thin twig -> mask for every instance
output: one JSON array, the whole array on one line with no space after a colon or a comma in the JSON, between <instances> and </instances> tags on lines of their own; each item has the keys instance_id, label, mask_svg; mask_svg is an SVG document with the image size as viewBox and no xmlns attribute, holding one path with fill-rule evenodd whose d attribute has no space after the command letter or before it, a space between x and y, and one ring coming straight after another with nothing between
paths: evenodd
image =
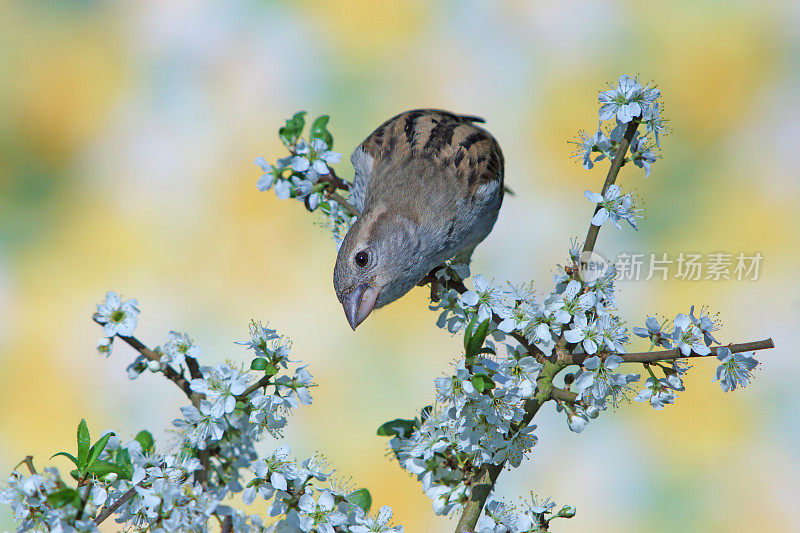
<instances>
[{"instance_id":1,"label":"thin twig","mask_svg":"<svg viewBox=\"0 0 800 533\"><path fill-rule=\"evenodd\" d=\"M326 182L330 184L337 189L341 189L346 191L350 191L350 184L337 176L334 169L329 165L328 166L329 174L320 176L318 179L319 182Z\"/></svg>"},{"instance_id":2,"label":"thin twig","mask_svg":"<svg viewBox=\"0 0 800 533\"><path fill-rule=\"evenodd\" d=\"M327 191L325 194L327 198L332 199L338 203L345 211L349 216L360 216L360 211L355 207L334 191Z\"/></svg>"},{"instance_id":3,"label":"thin twig","mask_svg":"<svg viewBox=\"0 0 800 533\"><path fill-rule=\"evenodd\" d=\"M190 382L181 374L177 372L174 368L168 365L163 365L162 372L167 378L178 386L192 402L195 407L199 406L199 401L204 398L203 394L196 393L192 391ZM126 336L117 334L116 337L121 339L147 359L153 361L161 362L160 361L162 355L150 349L134 336ZM192 378L202 377L199 371L197 362L194 358L188 357L186 359L190 372ZM93 319L99 324L103 324L96 319Z\"/></svg>"},{"instance_id":4,"label":"thin twig","mask_svg":"<svg viewBox=\"0 0 800 533\"><path fill-rule=\"evenodd\" d=\"M613 185L619 172L625 161L626 153L639 125L639 121L640 117L635 117L629 122L610 167L600 195L604 196L610 186ZM590 225L583 249L583 252L591 252L594 248L600 227L590 223ZM599 203L594 211L597 213L601 207Z\"/></svg>"},{"instance_id":5,"label":"thin twig","mask_svg":"<svg viewBox=\"0 0 800 533\"><path fill-rule=\"evenodd\" d=\"M268 385L272 377L265 375L257 381L248 387L241 395L237 396L238 399L244 399L248 397L252 393L258 389L264 387Z\"/></svg>"},{"instance_id":6,"label":"thin twig","mask_svg":"<svg viewBox=\"0 0 800 533\"><path fill-rule=\"evenodd\" d=\"M685 356L676 348L657 351L619 354L625 362L652 363L659 361L666 361L685 358L706 357L716 356L721 348L729 348L732 353L740 353L774 348L774 341L769 337L768 339L716 347L711 348L711 354L702 356L692 352L689 356Z\"/></svg>"},{"instance_id":7,"label":"thin twig","mask_svg":"<svg viewBox=\"0 0 800 533\"><path fill-rule=\"evenodd\" d=\"M95 525L98 525L115 512L131 498L136 494L136 485L123 494L119 499L115 501L112 505L104 507L103 509L93 521Z\"/></svg>"},{"instance_id":8,"label":"thin twig","mask_svg":"<svg viewBox=\"0 0 800 533\"><path fill-rule=\"evenodd\" d=\"M550 397L555 400L562 402L575 403L577 400L577 394L567 389L556 387L552 387Z\"/></svg>"},{"instance_id":9,"label":"thin twig","mask_svg":"<svg viewBox=\"0 0 800 533\"><path fill-rule=\"evenodd\" d=\"M23 464L27 464L26 465L32 475L38 474L33 464L33 457L32 455L28 455L14 467L14 470Z\"/></svg>"}]
</instances>

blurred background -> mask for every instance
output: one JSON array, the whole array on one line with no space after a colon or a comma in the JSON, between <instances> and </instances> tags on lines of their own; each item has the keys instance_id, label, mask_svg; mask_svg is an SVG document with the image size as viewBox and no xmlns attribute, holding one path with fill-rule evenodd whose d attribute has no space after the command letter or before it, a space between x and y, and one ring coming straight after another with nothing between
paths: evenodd
<instances>
[{"instance_id":1,"label":"blurred background","mask_svg":"<svg viewBox=\"0 0 800 533\"><path fill-rule=\"evenodd\" d=\"M124 373L134 354L119 343L108 361L94 351L101 332L90 316L108 289L140 300L139 338L151 346L166 342L168 330L187 331L202 348L202 361L250 361L234 340L246 340L249 319L264 320L293 339L294 358L306 361L316 379L315 402L294 415L285 439L299 457L321 450L340 471L371 490L376 507L388 503L408 532L451 532L456 521L434 516L418 484L385 456L387 440L374 436L379 423L410 415L433 398L433 381L460 355L459 340L437 329L422 288L373 316L353 334L330 285L336 248L325 229L298 204L257 192L255 156L284 156L276 131L296 110L330 114L341 176L352 176L348 153L383 120L410 107L437 107L483 116L505 152L507 183L517 194L507 199L493 233L476 253L473 269L501 282L533 280L540 294L551 289L554 264L565 259L570 237L583 238L592 208L582 192L601 188L602 166L589 173L569 157L577 130L596 128L597 93L624 72L658 82L672 130L649 179L637 167L624 168L619 183L645 200L647 216L637 232L604 227L596 248L602 252L763 254L759 280L621 282L618 301L630 326L642 324L648 313L686 313L691 304L708 304L725 319L719 337L729 342L773 337L778 348L763 353L753 386L726 395L712 381L714 361L697 361L676 404L656 413L645 404L626 404L574 435L551 406L539 414L539 445L519 469L502 474L497 492L513 500L532 493L577 506L577 518L554 523L555 531L791 531L800 519L800 469L796 345L800 291L797 281L800 183L796 160L800 136L800 4L792 1L680 1L661 3L622 1L505 2L239 1L224 2L2 2L0 10L0 471L7 472L29 452L41 468L54 452L74 446L75 426L85 416L94 435L111 428L127 439L146 426L164 437L184 400L176 388L148 372L132 383ZM7 509L1 508L0 529L14 528Z\"/></svg>"}]
</instances>

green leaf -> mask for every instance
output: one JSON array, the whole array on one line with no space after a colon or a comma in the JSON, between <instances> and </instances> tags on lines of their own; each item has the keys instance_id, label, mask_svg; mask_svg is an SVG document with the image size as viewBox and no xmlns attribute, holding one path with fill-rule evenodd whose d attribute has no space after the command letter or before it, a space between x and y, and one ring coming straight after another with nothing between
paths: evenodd
<instances>
[{"instance_id":1,"label":"green leaf","mask_svg":"<svg viewBox=\"0 0 800 533\"><path fill-rule=\"evenodd\" d=\"M113 432L110 432L101 437L91 448L89 451L88 457L87 466L91 466L97 459L105 448L109 440L114 434Z\"/></svg>"},{"instance_id":2,"label":"green leaf","mask_svg":"<svg viewBox=\"0 0 800 533\"><path fill-rule=\"evenodd\" d=\"M78 465L79 470L84 468L87 463L91 441L89 431L85 419L82 419L78 426L77 433L78 455Z\"/></svg>"},{"instance_id":3,"label":"green leaf","mask_svg":"<svg viewBox=\"0 0 800 533\"><path fill-rule=\"evenodd\" d=\"M482 347L488 334L489 322L491 321L488 319L478 325L467 343L466 352L467 356L472 356L477 355L478 352Z\"/></svg>"},{"instance_id":4,"label":"green leaf","mask_svg":"<svg viewBox=\"0 0 800 533\"><path fill-rule=\"evenodd\" d=\"M493 389L495 385L494 381L486 374L476 374L471 378L471 382L475 388L479 393L483 393L484 391Z\"/></svg>"},{"instance_id":5,"label":"green leaf","mask_svg":"<svg viewBox=\"0 0 800 533\"><path fill-rule=\"evenodd\" d=\"M372 501L371 496L369 492L366 488L362 488L347 494L347 501L359 507L365 511L365 512L369 512L371 505Z\"/></svg>"},{"instance_id":6,"label":"green leaf","mask_svg":"<svg viewBox=\"0 0 800 533\"><path fill-rule=\"evenodd\" d=\"M71 460L75 465L77 467L79 467L79 462L78 458L67 452L59 452L55 454L49 459L51 459L57 456L64 456Z\"/></svg>"},{"instance_id":7,"label":"green leaf","mask_svg":"<svg viewBox=\"0 0 800 533\"><path fill-rule=\"evenodd\" d=\"M118 473L119 477L128 480L132 478L134 470L128 449L123 448L119 448L116 453L115 462L121 469Z\"/></svg>"},{"instance_id":8,"label":"green leaf","mask_svg":"<svg viewBox=\"0 0 800 533\"><path fill-rule=\"evenodd\" d=\"M317 138L322 139L330 150L333 146L333 139L331 133L326 129L329 119L329 115L322 115L315 120L310 129L310 138L314 139Z\"/></svg>"},{"instance_id":9,"label":"green leaf","mask_svg":"<svg viewBox=\"0 0 800 533\"><path fill-rule=\"evenodd\" d=\"M478 351L475 355L484 354L496 355L496 351L492 348L488 347L484 347L479 350Z\"/></svg>"},{"instance_id":10,"label":"green leaf","mask_svg":"<svg viewBox=\"0 0 800 533\"><path fill-rule=\"evenodd\" d=\"M257 357L251 361L251 370L264 371L267 376L274 375L278 373L278 368L271 363L268 359L261 357Z\"/></svg>"},{"instance_id":11,"label":"green leaf","mask_svg":"<svg viewBox=\"0 0 800 533\"><path fill-rule=\"evenodd\" d=\"M270 362L265 358L261 357L256 357L251 362L251 370L257 370L255 371L266 370L270 366Z\"/></svg>"},{"instance_id":12,"label":"green leaf","mask_svg":"<svg viewBox=\"0 0 800 533\"><path fill-rule=\"evenodd\" d=\"M305 125L305 121L304 117L306 113L305 111L300 111L291 118L286 120L286 125L279 129L279 135L282 142L288 147L294 146L300 136Z\"/></svg>"},{"instance_id":13,"label":"green leaf","mask_svg":"<svg viewBox=\"0 0 800 533\"><path fill-rule=\"evenodd\" d=\"M126 474L125 468L111 462L103 460L97 460L86 469L87 473L94 474L98 476L103 476L112 472L117 473L119 477L124 477Z\"/></svg>"},{"instance_id":14,"label":"green leaf","mask_svg":"<svg viewBox=\"0 0 800 533\"><path fill-rule=\"evenodd\" d=\"M377 436L400 436L402 431L402 435L409 436L415 427L415 421L403 419L396 419L385 423L380 426L377 431Z\"/></svg>"},{"instance_id":15,"label":"green leaf","mask_svg":"<svg viewBox=\"0 0 800 533\"><path fill-rule=\"evenodd\" d=\"M142 430L136 435L135 440L141 445L143 452L151 452L154 448L154 440L151 433L146 430Z\"/></svg>"},{"instance_id":16,"label":"green leaf","mask_svg":"<svg viewBox=\"0 0 800 533\"><path fill-rule=\"evenodd\" d=\"M77 491L73 488L65 487L47 495L47 503L54 508L59 508L64 506L69 503L72 503L77 509L80 504L80 497Z\"/></svg>"}]
</instances>

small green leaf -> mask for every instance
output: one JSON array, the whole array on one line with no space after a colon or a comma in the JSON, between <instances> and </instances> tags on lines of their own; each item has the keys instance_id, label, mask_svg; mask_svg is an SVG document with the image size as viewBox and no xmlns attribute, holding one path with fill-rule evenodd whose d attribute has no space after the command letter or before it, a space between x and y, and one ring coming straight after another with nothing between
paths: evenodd
<instances>
[{"instance_id":1,"label":"small green leaf","mask_svg":"<svg viewBox=\"0 0 800 533\"><path fill-rule=\"evenodd\" d=\"M294 146L300 136L305 125L305 121L304 117L306 113L305 111L300 111L291 118L286 120L286 125L279 129L279 135L282 142L288 147Z\"/></svg>"},{"instance_id":2,"label":"small green leaf","mask_svg":"<svg viewBox=\"0 0 800 533\"><path fill-rule=\"evenodd\" d=\"M330 150L333 146L333 139L331 133L326 129L329 119L329 115L322 115L315 120L310 129L310 138L314 139L318 138L324 141Z\"/></svg>"},{"instance_id":3,"label":"small green leaf","mask_svg":"<svg viewBox=\"0 0 800 533\"><path fill-rule=\"evenodd\" d=\"M89 451L88 457L87 466L91 466L97 459L105 448L109 440L114 434L113 432L110 432L101 437L91 448Z\"/></svg>"},{"instance_id":4,"label":"small green leaf","mask_svg":"<svg viewBox=\"0 0 800 533\"><path fill-rule=\"evenodd\" d=\"M80 497L77 491L73 488L65 487L47 495L47 503L52 507L57 509L64 506L69 503L73 503L76 508L78 508L80 504Z\"/></svg>"},{"instance_id":5,"label":"small green leaf","mask_svg":"<svg viewBox=\"0 0 800 533\"><path fill-rule=\"evenodd\" d=\"M134 470L128 449L123 448L119 448L116 453L115 462L121 469L118 473L119 477L128 480L132 478Z\"/></svg>"},{"instance_id":6,"label":"small green leaf","mask_svg":"<svg viewBox=\"0 0 800 533\"><path fill-rule=\"evenodd\" d=\"M484 354L496 355L496 351L492 348L488 347L482 347L475 355Z\"/></svg>"},{"instance_id":7,"label":"small green leaf","mask_svg":"<svg viewBox=\"0 0 800 533\"><path fill-rule=\"evenodd\" d=\"M414 421L403 419L396 419L385 423L380 426L377 431L377 436L401 436L401 434L406 437L408 437L414 429L415 425Z\"/></svg>"},{"instance_id":8,"label":"small green leaf","mask_svg":"<svg viewBox=\"0 0 800 533\"><path fill-rule=\"evenodd\" d=\"M359 507L365 511L365 512L369 512L371 505L372 501L371 496L369 492L366 488L362 488L347 494L347 501Z\"/></svg>"},{"instance_id":9,"label":"small green leaf","mask_svg":"<svg viewBox=\"0 0 800 533\"><path fill-rule=\"evenodd\" d=\"M488 334L489 322L491 321L488 319L479 324L475 329L467 344L466 353L468 357L476 355L483 345Z\"/></svg>"},{"instance_id":10,"label":"small green leaf","mask_svg":"<svg viewBox=\"0 0 800 533\"><path fill-rule=\"evenodd\" d=\"M142 430L136 435L135 440L141 445L143 452L148 452L153 451L154 447L154 440L152 434L146 430Z\"/></svg>"},{"instance_id":11,"label":"small green leaf","mask_svg":"<svg viewBox=\"0 0 800 533\"><path fill-rule=\"evenodd\" d=\"M85 419L82 419L78 426L77 433L78 455L78 466L79 470L85 467L87 463L91 443L90 434Z\"/></svg>"},{"instance_id":12,"label":"small green leaf","mask_svg":"<svg viewBox=\"0 0 800 533\"><path fill-rule=\"evenodd\" d=\"M51 459L57 456L64 456L71 460L75 465L77 467L79 466L79 462L78 458L67 452L59 452L55 454L49 459Z\"/></svg>"},{"instance_id":13,"label":"small green leaf","mask_svg":"<svg viewBox=\"0 0 800 533\"><path fill-rule=\"evenodd\" d=\"M255 370L258 371L262 370L266 370L270 365L269 361L265 358L261 357L256 357L251 362L251 370Z\"/></svg>"},{"instance_id":14,"label":"small green leaf","mask_svg":"<svg viewBox=\"0 0 800 533\"><path fill-rule=\"evenodd\" d=\"M103 460L97 460L86 469L87 473L94 474L98 476L103 476L112 472L117 473L119 477L124 477L126 473L125 469L114 463Z\"/></svg>"},{"instance_id":15,"label":"small green leaf","mask_svg":"<svg viewBox=\"0 0 800 533\"><path fill-rule=\"evenodd\" d=\"M475 388L479 393L483 393L484 391L493 389L495 385L494 381L486 374L476 374L471 378L471 382Z\"/></svg>"}]
</instances>

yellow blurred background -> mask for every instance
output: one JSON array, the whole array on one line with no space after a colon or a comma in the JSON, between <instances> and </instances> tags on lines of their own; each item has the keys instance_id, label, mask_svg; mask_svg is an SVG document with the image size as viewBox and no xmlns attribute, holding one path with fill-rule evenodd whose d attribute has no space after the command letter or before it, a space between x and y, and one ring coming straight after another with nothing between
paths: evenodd
<instances>
[{"instance_id":1,"label":"yellow blurred background","mask_svg":"<svg viewBox=\"0 0 800 533\"><path fill-rule=\"evenodd\" d=\"M276 131L297 109L330 114L341 177L353 174L346 156L383 119L407 108L434 107L483 116L506 153L506 180L517 196L507 199L493 233L477 251L473 270L502 281L534 281L540 293L550 290L553 265L564 259L570 237L584 236L592 207L582 196L585 189L599 190L603 170L586 171L570 157L569 138L596 125L597 92L625 72L658 82L672 130L649 179L636 168L624 168L619 182L645 199L647 214L639 232L604 227L597 247L600 252L760 252L764 256L758 281L660 281L620 283L619 304L630 326L641 324L648 313L685 313L691 304L709 304L723 316L725 342L774 338L777 349L763 353L753 386L725 395L712 380L713 361L697 361L676 404L658 412L636 402L604 415L577 436L550 406L539 416L539 445L520 469L502 474L497 492L513 500L532 492L578 507L575 519L553 523L555 532L795 531L800 520L800 435L797 355L800 179L796 160L800 137L800 3L785 1L352 2L152 1L1 2L0 15L0 474L31 452L41 468L52 453L73 446L76 423L85 416L94 435L111 428L127 439L145 426L163 437L184 401L176 388L148 373L132 383L124 375L133 353L119 343L108 361L94 351L102 330L90 321L94 306L110 288L139 299L142 311L137 335L151 347L166 341L168 330L187 331L202 348L202 360L248 362L248 354L232 341L246 339L249 319L262 319L293 339L293 356L308 363L317 383L314 404L296 412L285 438L299 457L320 449L340 471L371 490L376 507L388 503L408 532L452 532L456 522L436 516L418 484L385 457L386 440L374 435L380 422L409 415L432 399L433 382L459 354L459 340L437 329L421 288L372 317L353 334L330 286L335 248L327 233L299 204L256 192L256 155L272 160L284 155ZM2 508L0 529L14 528L7 508Z\"/></svg>"}]
</instances>

